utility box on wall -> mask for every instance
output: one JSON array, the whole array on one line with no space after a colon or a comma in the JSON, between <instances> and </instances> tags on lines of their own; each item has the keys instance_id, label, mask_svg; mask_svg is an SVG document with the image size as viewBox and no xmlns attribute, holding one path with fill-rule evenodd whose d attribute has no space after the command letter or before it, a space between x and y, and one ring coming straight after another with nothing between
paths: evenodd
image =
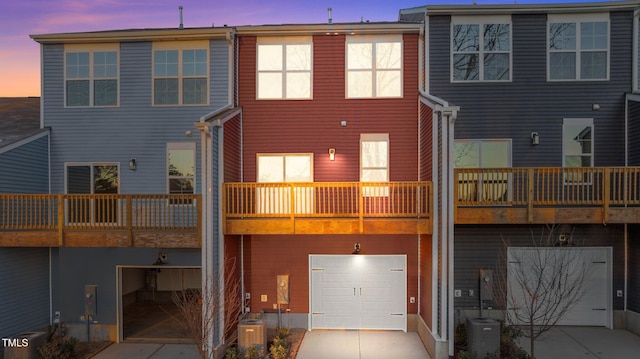
<instances>
[{"instance_id":1,"label":"utility box on wall","mask_svg":"<svg viewBox=\"0 0 640 359\"><path fill-rule=\"evenodd\" d=\"M97 285L85 285L84 290L85 311L85 315L88 320L93 320L97 314Z\"/></svg>"},{"instance_id":2,"label":"utility box on wall","mask_svg":"<svg viewBox=\"0 0 640 359\"><path fill-rule=\"evenodd\" d=\"M493 300L493 270L487 269L480 269L480 301L488 301Z\"/></svg>"}]
</instances>

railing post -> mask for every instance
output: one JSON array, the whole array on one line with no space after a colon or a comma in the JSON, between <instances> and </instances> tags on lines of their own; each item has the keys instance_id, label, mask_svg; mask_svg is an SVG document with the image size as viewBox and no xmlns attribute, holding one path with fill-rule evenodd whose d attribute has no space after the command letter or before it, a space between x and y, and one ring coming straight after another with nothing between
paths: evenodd
<instances>
[{"instance_id":1,"label":"railing post","mask_svg":"<svg viewBox=\"0 0 640 359\"><path fill-rule=\"evenodd\" d=\"M532 168L528 168L527 171L527 195L528 217L528 221L529 223L533 223L533 211L534 189L534 169Z\"/></svg>"},{"instance_id":2,"label":"railing post","mask_svg":"<svg viewBox=\"0 0 640 359\"><path fill-rule=\"evenodd\" d=\"M57 198L58 202L58 237L58 243L59 247L63 247L64 241L63 242L64 230L64 216L65 212L64 207L64 197L62 194L58 194Z\"/></svg>"},{"instance_id":3,"label":"railing post","mask_svg":"<svg viewBox=\"0 0 640 359\"><path fill-rule=\"evenodd\" d=\"M293 184L289 184L290 198L290 219L293 231L294 234L295 232L295 199L294 197L295 193L294 186Z\"/></svg>"},{"instance_id":4,"label":"railing post","mask_svg":"<svg viewBox=\"0 0 640 359\"><path fill-rule=\"evenodd\" d=\"M609 219L610 195L610 168L606 167L603 171L603 190L602 194L603 198L603 223L607 223Z\"/></svg>"},{"instance_id":5,"label":"railing post","mask_svg":"<svg viewBox=\"0 0 640 359\"><path fill-rule=\"evenodd\" d=\"M134 246L133 233L133 229L132 200L132 196L130 195L126 195L125 197L126 213L125 217L126 223L127 233L129 245L132 247Z\"/></svg>"},{"instance_id":6,"label":"railing post","mask_svg":"<svg viewBox=\"0 0 640 359\"><path fill-rule=\"evenodd\" d=\"M358 182L359 194L359 211L358 209L359 216L359 233L363 233L364 231L364 222L363 224L364 216L364 187L362 182Z\"/></svg>"}]
</instances>

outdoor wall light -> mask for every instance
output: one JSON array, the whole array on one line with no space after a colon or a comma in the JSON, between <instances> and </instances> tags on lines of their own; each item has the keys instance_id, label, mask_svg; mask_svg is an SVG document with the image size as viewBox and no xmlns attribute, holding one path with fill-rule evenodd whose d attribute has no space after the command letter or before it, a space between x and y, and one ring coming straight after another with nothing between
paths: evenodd
<instances>
[{"instance_id":1,"label":"outdoor wall light","mask_svg":"<svg viewBox=\"0 0 640 359\"><path fill-rule=\"evenodd\" d=\"M356 242L354 245L354 252L353 250L352 254L359 254L360 252L361 247L360 243Z\"/></svg>"},{"instance_id":2,"label":"outdoor wall light","mask_svg":"<svg viewBox=\"0 0 640 359\"><path fill-rule=\"evenodd\" d=\"M136 158L131 158L129 162L129 169L132 170L136 170L137 164Z\"/></svg>"},{"instance_id":3,"label":"outdoor wall light","mask_svg":"<svg viewBox=\"0 0 640 359\"><path fill-rule=\"evenodd\" d=\"M334 161L335 159L335 149L333 148L331 148L328 150L329 154L329 159L330 161Z\"/></svg>"},{"instance_id":4,"label":"outdoor wall light","mask_svg":"<svg viewBox=\"0 0 640 359\"><path fill-rule=\"evenodd\" d=\"M531 132L531 133L530 137L533 145L538 145L539 143L539 136L538 132Z\"/></svg>"},{"instance_id":5,"label":"outdoor wall light","mask_svg":"<svg viewBox=\"0 0 640 359\"><path fill-rule=\"evenodd\" d=\"M600 110L600 105L596 103L592 105L592 110L596 111Z\"/></svg>"}]
</instances>

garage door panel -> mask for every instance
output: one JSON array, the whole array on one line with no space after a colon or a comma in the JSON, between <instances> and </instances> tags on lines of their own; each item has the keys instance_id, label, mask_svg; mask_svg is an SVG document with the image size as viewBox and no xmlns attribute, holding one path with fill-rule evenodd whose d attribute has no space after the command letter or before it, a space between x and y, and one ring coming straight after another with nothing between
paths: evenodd
<instances>
[{"instance_id":1,"label":"garage door panel","mask_svg":"<svg viewBox=\"0 0 640 359\"><path fill-rule=\"evenodd\" d=\"M583 288L584 293L580 298L568 311L557 324L562 325L612 326L611 286L612 276L612 251L610 247L568 248L517 248L511 247L509 251L508 291L511 297L510 308L522 307L527 296L524 289L520 287L521 281L516 278L516 274L534 277L536 270L525 271L521 269L534 268L537 264L535 259L546 257L533 254L538 251L553 256L560 256L568 254L576 260L571 262L567 272L569 278L579 278L583 272L585 278Z\"/></svg>"},{"instance_id":2,"label":"garage door panel","mask_svg":"<svg viewBox=\"0 0 640 359\"><path fill-rule=\"evenodd\" d=\"M406 256L400 255L310 255L311 274L310 297L312 311L311 320L311 329L383 329L406 330Z\"/></svg>"}]
</instances>

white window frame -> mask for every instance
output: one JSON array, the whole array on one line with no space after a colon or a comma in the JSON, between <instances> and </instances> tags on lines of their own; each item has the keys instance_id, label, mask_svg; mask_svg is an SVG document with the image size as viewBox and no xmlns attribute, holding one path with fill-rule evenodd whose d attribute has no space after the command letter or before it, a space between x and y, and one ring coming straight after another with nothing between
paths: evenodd
<instances>
[{"instance_id":1,"label":"white window frame","mask_svg":"<svg viewBox=\"0 0 640 359\"><path fill-rule=\"evenodd\" d=\"M173 179L192 179L193 183L193 194L195 194L197 186L196 179L196 172L197 168L196 161L196 142L170 142L166 144L166 176L167 180L166 185L166 190L169 195L170 193L170 181ZM192 152L193 162L193 176L171 176L169 170L170 163L169 152L172 150L188 150Z\"/></svg>"},{"instance_id":2,"label":"white window frame","mask_svg":"<svg viewBox=\"0 0 640 359\"><path fill-rule=\"evenodd\" d=\"M313 99L313 41L311 36L281 37L277 38L271 37L258 37L256 47L256 100L308 100ZM287 47L295 45L309 45L309 59L310 57L309 69L289 69L287 63ZM280 70L272 70L260 69L260 46L281 46L282 54L282 66ZM309 96L305 97L295 97L288 93L288 74L294 75L297 74L309 74ZM262 95L260 91L260 74L281 74L282 79L281 90L281 95L271 96Z\"/></svg>"},{"instance_id":3,"label":"white window frame","mask_svg":"<svg viewBox=\"0 0 640 359\"><path fill-rule=\"evenodd\" d=\"M392 98L403 98L404 84L404 45L402 35L350 35L346 37L345 50L345 98L350 99ZM400 45L400 62L399 67L389 68L378 68L376 58L376 45L382 43L396 43ZM370 69L349 69L349 44L371 44L372 50L372 63ZM349 96L349 72L370 72L372 80L371 96ZM377 72L399 72L399 84L400 94L393 96L384 96L378 94L377 85Z\"/></svg>"},{"instance_id":4,"label":"white window frame","mask_svg":"<svg viewBox=\"0 0 640 359\"><path fill-rule=\"evenodd\" d=\"M500 181L505 181L504 177L496 173L499 177L491 179L483 178L482 174L471 176L471 178L464 178L464 182L458 177L458 200L469 200L468 196L476 196L477 201L485 201L483 200L494 201L499 200L504 196L496 196L499 192ZM478 144L478 167L455 167L458 168L490 168L484 166L482 162L482 144L494 142L505 143L507 146L507 163L506 168L512 168L513 152L513 141L509 138L495 138L491 139L456 139L454 145L466 143L474 144ZM513 182L511 172L506 176L507 186L505 189L507 194L507 201L512 200L513 194L512 186ZM488 180L498 181L498 184L488 190L484 187L492 185L484 183ZM492 196L500 198L491 198Z\"/></svg>"},{"instance_id":5,"label":"white window frame","mask_svg":"<svg viewBox=\"0 0 640 359\"><path fill-rule=\"evenodd\" d=\"M564 118L562 128L562 166L566 168L585 168L585 166L577 167L568 167L566 161L566 156L572 156L589 157L590 161L590 165L588 167L594 167L595 129L593 118ZM565 134L565 125L578 125L587 127L588 125L591 129L591 150L588 156L584 153L567 153L567 144L564 140ZM591 183L591 178L589 175L586 179L579 175L570 175L569 173L565 173L564 180L565 184L587 184Z\"/></svg>"},{"instance_id":6,"label":"white window frame","mask_svg":"<svg viewBox=\"0 0 640 359\"><path fill-rule=\"evenodd\" d=\"M78 44L65 44L64 49L64 56L63 60L64 64L64 108L71 108L104 107L119 107L120 83L120 48L118 43L107 43L105 44L94 44L90 45ZM116 52L116 77L100 77L95 75L95 65L94 61L95 53L101 53L105 52ZM86 105L68 105L68 98L67 89L68 81L89 81L89 103ZM95 82L102 80L116 80L116 104L95 105ZM87 53L89 58L89 72L88 77L76 77L68 78L72 75L67 72L67 55L72 53Z\"/></svg>"},{"instance_id":7,"label":"white window frame","mask_svg":"<svg viewBox=\"0 0 640 359\"><path fill-rule=\"evenodd\" d=\"M450 37L450 82L455 83L497 82L511 82L513 75L513 28L511 16L492 16L488 17L468 16L455 16L451 18ZM478 51L471 52L463 51L458 52L454 51L454 27L460 25L479 25ZM492 51L484 50L484 34L483 30L485 25L497 25L504 24L509 26L509 49ZM478 79L473 80L455 79L454 63L454 57L459 54L478 54ZM485 79L485 70L484 62L485 56L492 54L504 54L508 54L508 67L509 75L507 79Z\"/></svg>"},{"instance_id":8,"label":"white window frame","mask_svg":"<svg viewBox=\"0 0 640 359\"><path fill-rule=\"evenodd\" d=\"M172 41L166 42L154 42L152 45L152 67L151 71L152 83L152 91L151 98L152 106L158 107L179 106L205 106L209 105L211 96L210 75L211 60L210 55L209 42L205 40L201 41L184 41L176 42ZM206 68L206 74L189 76L183 74L183 52L187 50L202 50L206 51L206 57L207 61ZM177 76L156 76L155 71L155 59L156 51L178 51L178 72ZM157 104L156 100L155 83L157 79L177 79L178 83L178 102L167 104ZM202 103L184 104L184 88L183 84L184 80L189 78L198 79L206 78L206 92L205 97L206 101Z\"/></svg>"},{"instance_id":9,"label":"white window frame","mask_svg":"<svg viewBox=\"0 0 640 359\"><path fill-rule=\"evenodd\" d=\"M558 14L549 14L547 21L547 81L552 82L583 81L609 81L610 76L611 54L611 27L609 13L599 13L595 14L582 14L578 15ZM576 26L576 49L556 50L551 50L550 45L550 33L551 25L557 23L574 23ZM581 33L581 27L583 23L592 23L594 22L606 22L607 26L607 45L606 49L583 49ZM606 52L606 66L604 78L591 78L583 79L581 76L581 54L590 52ZM571 79L551 79L551 53L575 53L575 77Z\"/></svg>"},{"instance_id":10,"label":"white window frame","mask_svg":"<svg viewBox=\"0 0 640 359\"><path fill-rule=\"evenodd\" d=\"M309 161L310 178L309 182L313 182L314 176L314 157L313 153L256 153L256 182L261 183L307 183L303 182L287 181L286 157L308 157ZM287 186L281 185L272 186L268 185L262 186L258 185L256 193L256 212L261 214L282 215L291 213L290 202L291 204L290 193L291 189ZM295 199L294 209L296 214L309 214L313 213L315 208L314 191L314 187L301 185L293 187L293 192ZM260 181L260 175L261 171L259 163L261 157L278 157L282 158L283 182L266 182Z\"/></svg>"},{"instance_id":11,"label":"white window frame","mask_svg":"<svg viewBox=\"0 0 640 359\"><path fill-rule=\"evenodd\" d=\"M68 193L68 183L69 185L68 170L69 167L90 167L90 192L86 195L95 195L95 186L94 167L101 166L112 166L116 167L118 184L117 185L117 194L120 194L121 186L121 178L120 163L116 162L64 162L64 190L67 195ZM72 221L70 211L71 203L77 203L75 202L71 202L66 205L65 222L67 224L82 224L82 225L99 223L102 225L112 225L117 224L122 221L119 205L114 208L116 212L115 216L116 222L105 222L97 220L95 211L94 211L96 199L94 198L88 198L89 204L89 218L88 222ZM81 195L83 194L79 193L77 194Z\"/></svg>"},{"instance_id":12,"label":"white window frame","mask_svg":"<svg viewBox=\"0 0 640 359\"><path fill-rule=\"evenodd\" d=\"M375 134L361 134L360 137L360 182L390 182L390 150L389 133L377 133ZM365 167L363 163L364 162L363 157L364 155L363 146L365 142L385 142L387 147L386 158L387 167L372 166L374 167ZM363 196L368 197L374 197L389 196L389 186L368 186L363 188ZM374 170L385 170L386 174L386 180L380 181L372 181L364 175L364 171L371 169Z\"/></svg>"}]
</instances>

